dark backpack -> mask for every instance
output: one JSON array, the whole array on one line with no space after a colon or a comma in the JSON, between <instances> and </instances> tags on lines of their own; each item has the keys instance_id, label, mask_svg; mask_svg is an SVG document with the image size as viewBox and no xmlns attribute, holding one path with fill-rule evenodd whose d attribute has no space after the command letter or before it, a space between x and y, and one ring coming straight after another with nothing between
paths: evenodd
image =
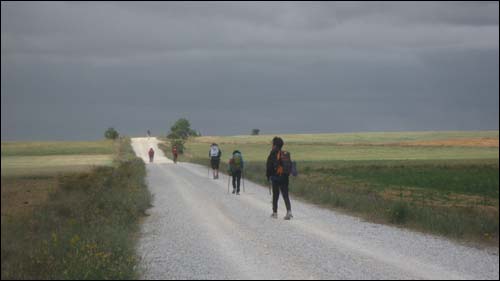
<instances>
[{"instance_id":1,"label":"dark backpack","mask_svg":"<svg viewBox=\"0 0 500 281\"><path fill-rule=\"evenodd\" d=\"M289 175L292 171L292 167L293 165L291 160L290 153L287 151L283 151L283 150L278 153L277 154L278 166L276 170L277 175L281 176L282 175Z\"/></svg>"}]
</instances>

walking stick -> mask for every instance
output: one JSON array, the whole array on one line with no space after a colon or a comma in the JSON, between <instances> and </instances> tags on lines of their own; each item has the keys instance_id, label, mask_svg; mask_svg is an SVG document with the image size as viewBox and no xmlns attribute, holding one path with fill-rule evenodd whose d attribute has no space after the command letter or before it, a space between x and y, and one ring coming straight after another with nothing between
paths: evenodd
<instances>
[{"instance_id":1,"label":"walking stick","mask_svg":"<svg viewBox=\"0 0 500 281\"><path fill-rule=\"evenodd\" d=\"M210 175L209 177L210 163L210 159L209 161L209 165L207 167L207 176L209 179Z\"/></svg>"},{"instance_id":2,"label":"walking stick","mask_svg":"<svg viewBox=\"0 0 500 281\"><path fill-rule=\"evenodd\" d=\"M243 192L245 192L245 183L244 170L242 171L243 185Z\"/></svg>"},{"instance_id":3,"label":"walking stick","mask_svg":"<svg viewBox=\"0 0 500 281\"><path fill-rule=\"evenodd\" d=\"M227 192L229 195L229 191L230 177L232 176L228 175L228 187Z\"/></svg>"}]
</instances>

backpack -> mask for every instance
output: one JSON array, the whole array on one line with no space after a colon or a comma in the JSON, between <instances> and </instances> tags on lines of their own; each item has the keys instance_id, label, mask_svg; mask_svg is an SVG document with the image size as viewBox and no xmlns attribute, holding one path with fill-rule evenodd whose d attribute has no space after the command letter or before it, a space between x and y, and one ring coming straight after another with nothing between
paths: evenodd
<instances>
[{"instance_id":1,"label":"backpack","mask_svg":"<svg viewBox=\"0 0 500 281\"><path fill-rule=\"evenodd\" d=\"M290 155L291 154L287 151L279 151L279 153L277 153L278 166L276 170L277 175L281 176L282 175L288 175L291 173L292 169L292 163Z\"/></svg>"},{"instance_id":2,"label":"backpack","mask_svg":"<svg viewBox=\"0 0 500 281\"><path fill-rule=\"evenodd\" d=\"M242 167L242 157L240 153L235 153L230 161L230 167L232 172L241 171Z\"/></svg>"},{"instance_id":3,"label":"backpack","mask_svg":"<svg viewBox=\"0 0 500 281\"><path fill-rule=\"evenodd\" d=\"M173 155L174 154L177 154L177 149L175 146L172 150Z\"/></svg>"},{"instance_id":4,"label":"backpack","mask_svg":"<svg viewBox=\"0 0 500 281\"><path fill-rule=\"evenodd\" d=\"M219 155L219 148L216 146L211 146L210 151L210 156L213 157L218 157Z\"/></svg>"}]
</instances>

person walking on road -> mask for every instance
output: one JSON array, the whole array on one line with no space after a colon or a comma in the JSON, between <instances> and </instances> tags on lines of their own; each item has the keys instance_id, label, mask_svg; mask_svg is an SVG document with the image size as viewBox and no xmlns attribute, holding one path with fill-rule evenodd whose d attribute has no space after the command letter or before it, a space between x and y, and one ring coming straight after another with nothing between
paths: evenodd
<instances>
[{"instance_id":1,"label":"person walking on road","mask_svg":"<svg viewBox=\"0 0 500 281\"><path fill-rule=\"evenodd\" d=\"M291 205L289 197L289 177L292 167L292 163L289 152L282 150L284 143L282 139L278 137L274 137L272 143L272 149L268 157L266 165L266 175L268 182L271 182L272 186L272 208L273 212L271 216L273 218L277 218L278 202L280 191L283 197L287 209L287 213L284 219L289 220L293 218L291 210Z\"/></svg>"},{"instance_id":2,"label":"person walking on road","mask_svg":"<svg viewBox=\"0 0 500 281\"><path fill-rule=\"evenodd\" d=\"M149 157L150 163L151 163L153 162L154 154L155 153L153 149L154 148L150 148L149 153L148 151Z\"/></svg>"},{"instance_id":3,"label":"person walking on road","mask_svg":"<svg viewBox=\"0 0 500 281\"><path fill-rule=\"evenodd\" d=\"M177 147L175 144L172 148L172 152L174 164L175 162L176 164L178 155Z\"/></svg>"},{"instance_id":4,"label":"person walking on road","mask_svg":"<svg viewBox=\"0 0 500 281\"><path fill-rule=\"evenodd\" d=\"M233 177L232 178L233 192L231 193L238 195L240 194L240 185L242 174L242 173L244 166L243 158L241 152L237 150L235 150L234 152L233 150L232 158L230 158L228 168L228 174Z\"/></svg>"},{"instance_id":5,"label":"person walking on road","mask_svg":"<svg viewBox=\"0 0 500 281\"><path fill-rule=\"evenodd\" d=\"M220 160L222 153L220 149L216 143L213 143L210 148L209 153L210 163L211 161L211 166L213 170L213 179L217 179L220 177L218 176Z\"/></svg>"}]
</instances>

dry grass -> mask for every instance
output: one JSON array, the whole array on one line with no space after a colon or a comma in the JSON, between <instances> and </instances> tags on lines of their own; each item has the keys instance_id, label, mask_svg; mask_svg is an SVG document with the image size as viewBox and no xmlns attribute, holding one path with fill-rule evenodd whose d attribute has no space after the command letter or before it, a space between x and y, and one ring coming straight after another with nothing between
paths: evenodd
<instances>
[{"instance_id":1,"label":"dry grass","mask_svg":"<svg viewBox=\"0 0 500 281\"><path fill-rule=\"evenodd\" d=\"M49 196L49 193L55 191L57 184L57 180L54 178L39 178L35 179L29 178L1 178L1 217L3 222L5 218L12 218L30 216L34 208L41 206L46 202Z\"/></svg>"}]
</instances>

